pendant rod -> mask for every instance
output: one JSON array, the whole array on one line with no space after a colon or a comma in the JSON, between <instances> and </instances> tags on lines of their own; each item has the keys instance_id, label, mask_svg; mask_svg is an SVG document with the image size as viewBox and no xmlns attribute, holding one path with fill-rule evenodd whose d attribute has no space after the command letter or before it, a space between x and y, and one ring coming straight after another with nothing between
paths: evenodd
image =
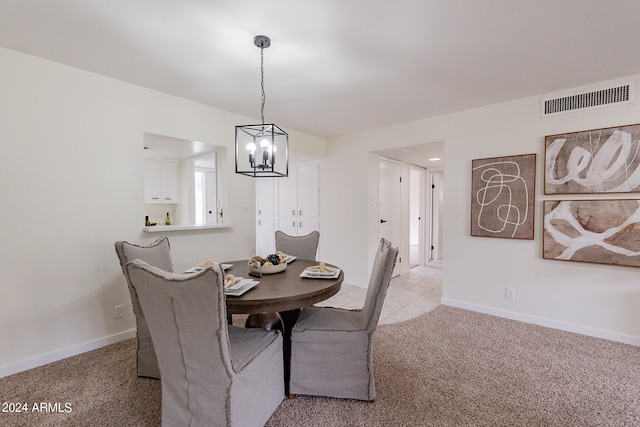
<instances>
[{"instance_id":1,"label":"pendant rod","mask_svg":"<svg viewBox=\"0 0 640 427\"><path fill-rule=\"evenodd\" d=\"M264 49L270 47L270 38L266 36L262 35L254 36L254 45L260 48L261 54L261 64L260 68L261 76L261 115L262 125L264 125L264 108L266 101L265 89L264 82Z\"/></svg>"},{"instance_id":2,"label":"pendant rod","mask_svg":"<svg viewBox=\"0 0 640 427\"><path fill-rule=\"evenodd\" d=\"M260 49L261 51L261 114L262 124L263 126L265 122L264 117L264 108L266 100L264 81L264 49L261 45Z\"/></svg>"}]
</instances>

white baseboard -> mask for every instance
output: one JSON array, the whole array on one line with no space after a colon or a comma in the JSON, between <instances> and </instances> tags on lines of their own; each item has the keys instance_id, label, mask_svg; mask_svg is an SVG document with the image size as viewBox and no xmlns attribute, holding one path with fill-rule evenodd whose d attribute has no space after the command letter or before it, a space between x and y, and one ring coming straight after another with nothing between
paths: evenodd
<instances>
[{"instance_id":1,"label":"white baseboard","mask_svg":"<svg viewBox=\"0 0 640 427\"><path fill-rule=\"evenodd\" d=\"M344 281L343 284L345 285L349 285L365 289L367 289L368 285L367 283L355 282L350 282Z\"/></svg>"},{"instance_id":2,"label":"white baseboard","mask_svg":"<svg viewBox=\"0 0 640 427\"><path fill-rule=\"evenodd\" d=\"M73 356L119 342L136 336L136 329L135 328L123 332L91 341L75 345L51 352L15 363L0 367L0 378L5 377L20 372L37 367Z\"/></svg>"},{"instance_id":3,"label":"white baseboard","mask_svg":"<svg viewBox=\"0 0 640 427\"><path fill-rule=\"evenodd\" d=\"M556 321L538 317L484 306L447 298L443 298L441 302L444 305L460 308L482 313L510 319L546 327L609 340L636 346L640 346L640 337L631 336L603 330L586 327L570 323Z\"/></svg>"}]
</instances>

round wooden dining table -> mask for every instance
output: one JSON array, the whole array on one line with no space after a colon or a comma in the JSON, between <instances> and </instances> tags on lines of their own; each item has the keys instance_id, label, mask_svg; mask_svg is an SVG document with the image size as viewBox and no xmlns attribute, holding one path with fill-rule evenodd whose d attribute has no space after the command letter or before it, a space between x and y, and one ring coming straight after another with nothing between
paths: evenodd
<instances>
[{"instance_id":1,"label":"round wooden dining table","mask_svg":"<svg viewBox=\"0 0 640 427\"><path fill-rule=\"evenodd\" d=\"M279 313L297 309L317 303L335 295L340 289L345 276L342 270L337 278L304 278L299 275L309 266L318 265L318 261L297 259L289 263L284 271L272 274L263 274L261 278L249 275L248 259L235 261L225 262L232 265L225 273L236 276L259 281L259 284L240 296L226 296L226 302L227 314L244 314Z\"/></svg>"},{"instance_id":2,"label":"round wooden dining table","mask_svg":"<svg viewBox=\"0 0 640 427\"><path fill-rule=\"evenodd\" d=\"M272 274L263 274L261 278L249 275L248 259L224 262L233 266L224 272L239 277L255 279L260 283L240 296L226 296L226 305L229 322L233 323L231 314L249 314L244 327L255 327L268 330L277 329L283 333L285 395L289 396L288 387L290 374L291 330L299 315L299 309L327 299L338 292L344 279L344 274L341 270L337 278L304 278L299 275L309 266L319 265L318 261L297 259L289 263L284 271Z\"/></svg>"}]
</instances>

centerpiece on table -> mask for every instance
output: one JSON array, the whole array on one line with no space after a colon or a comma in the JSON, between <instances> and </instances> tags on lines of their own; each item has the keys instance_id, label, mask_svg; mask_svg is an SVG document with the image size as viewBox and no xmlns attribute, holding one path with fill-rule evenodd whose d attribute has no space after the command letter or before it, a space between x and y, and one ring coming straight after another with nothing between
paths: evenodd
<instances>
[{"instance_id":1,"label":"centerpiece on table","mask_svg":"<svg viewBox=\"0 0 640 427\"><path fill-rule=\"evenodd\" d=\"M261 275L262 274L271 274L281 272L285 270L287 266L286 256L282 252L278 251L276 253L268 255L265 259L259 256L255 256L249 260L249 270L253 273Z\"/></svg>"}]
</instances>

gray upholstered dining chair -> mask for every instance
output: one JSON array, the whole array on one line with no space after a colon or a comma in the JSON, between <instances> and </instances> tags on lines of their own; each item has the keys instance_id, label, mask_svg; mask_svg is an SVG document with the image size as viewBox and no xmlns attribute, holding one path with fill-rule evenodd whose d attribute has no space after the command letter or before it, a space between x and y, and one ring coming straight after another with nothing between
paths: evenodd
<instances>
[{"instance_id":1,"label":"gray upholstered dining chair","mask_svg":"<svg viewBox=\"0 0 640 427\"><path fill-rule=\"evenodd\" d=\"M292 255L302 259L315 260L319 241L320 234L317 230L303 236L291 236L279 230L275 231L275 246L276 250L288 255Z\"/></svg>"},{"instance_id":2,"label":"gray upholstered dining chair","mask_svg":"<svg viewBox=\"0 0 640 427\"><path fill-rule=\"evenodd\" d=\"M293 255L300 259L315 260L319 241L320 233L316 230L306 235L300 236L292 236L285 233L278 229L275 233L275 244L276 250L288 255ZM296 309L278 313L280 317L286 323L290 325L295 322L299 315L299 309ZM288 339L288 329L285 329L285 339Z\"/></svg>"},{"instance_id":3,"label":"gray upholstered dining chair","mask_svg":"<svg viewBox=\"0 0 640 427\"><path fill-rule=\"evenodd\" d=\"M296 394L324 396L371 401L375 399L375 391L372 346L373 333L376 328L398 252L388 241L383 238L376 253L365 301L364 308L356 310L312 306L302 308L299 318L293 328L291 338L291 367L289 391L292 396Z\"/></svg>"},{"instance_id":4,"label":"gray upholstered dining chair","mask_svg":"<svg viewBox=\"0 0 640 427\"><path fill-rule=\"evenodd\" d=\"M124 275L127 281L129 291L136 320L138 345L137 354L137 375L143 377L160 378L160 373L157 362L154 347L144 315L139 303L135 290L132 286L126 268L127 263L136 259L141 259L161 269L169 272L173 272L172 260L170 254L170 247L169 240L166 236L161 236L152 243L146 246L137 245L123 241L116 241L115 247L122 269Z\"/></svg>"},{"instance_id":5,"label":"gray upholstered dining chair","mask_svg":"<svg viewBox=\"0 0 640 427\"><path fill-rule=\"evenodd\" d=\"M185 274L166 272L139 259L126 264L126 269L144 312L155 347L161 375L162 393L162 426L263 426L284 398L283 340L280 332L229 326L227 322L222 268L217 263L197 273Z\"/></svg>"}]
</instances>

